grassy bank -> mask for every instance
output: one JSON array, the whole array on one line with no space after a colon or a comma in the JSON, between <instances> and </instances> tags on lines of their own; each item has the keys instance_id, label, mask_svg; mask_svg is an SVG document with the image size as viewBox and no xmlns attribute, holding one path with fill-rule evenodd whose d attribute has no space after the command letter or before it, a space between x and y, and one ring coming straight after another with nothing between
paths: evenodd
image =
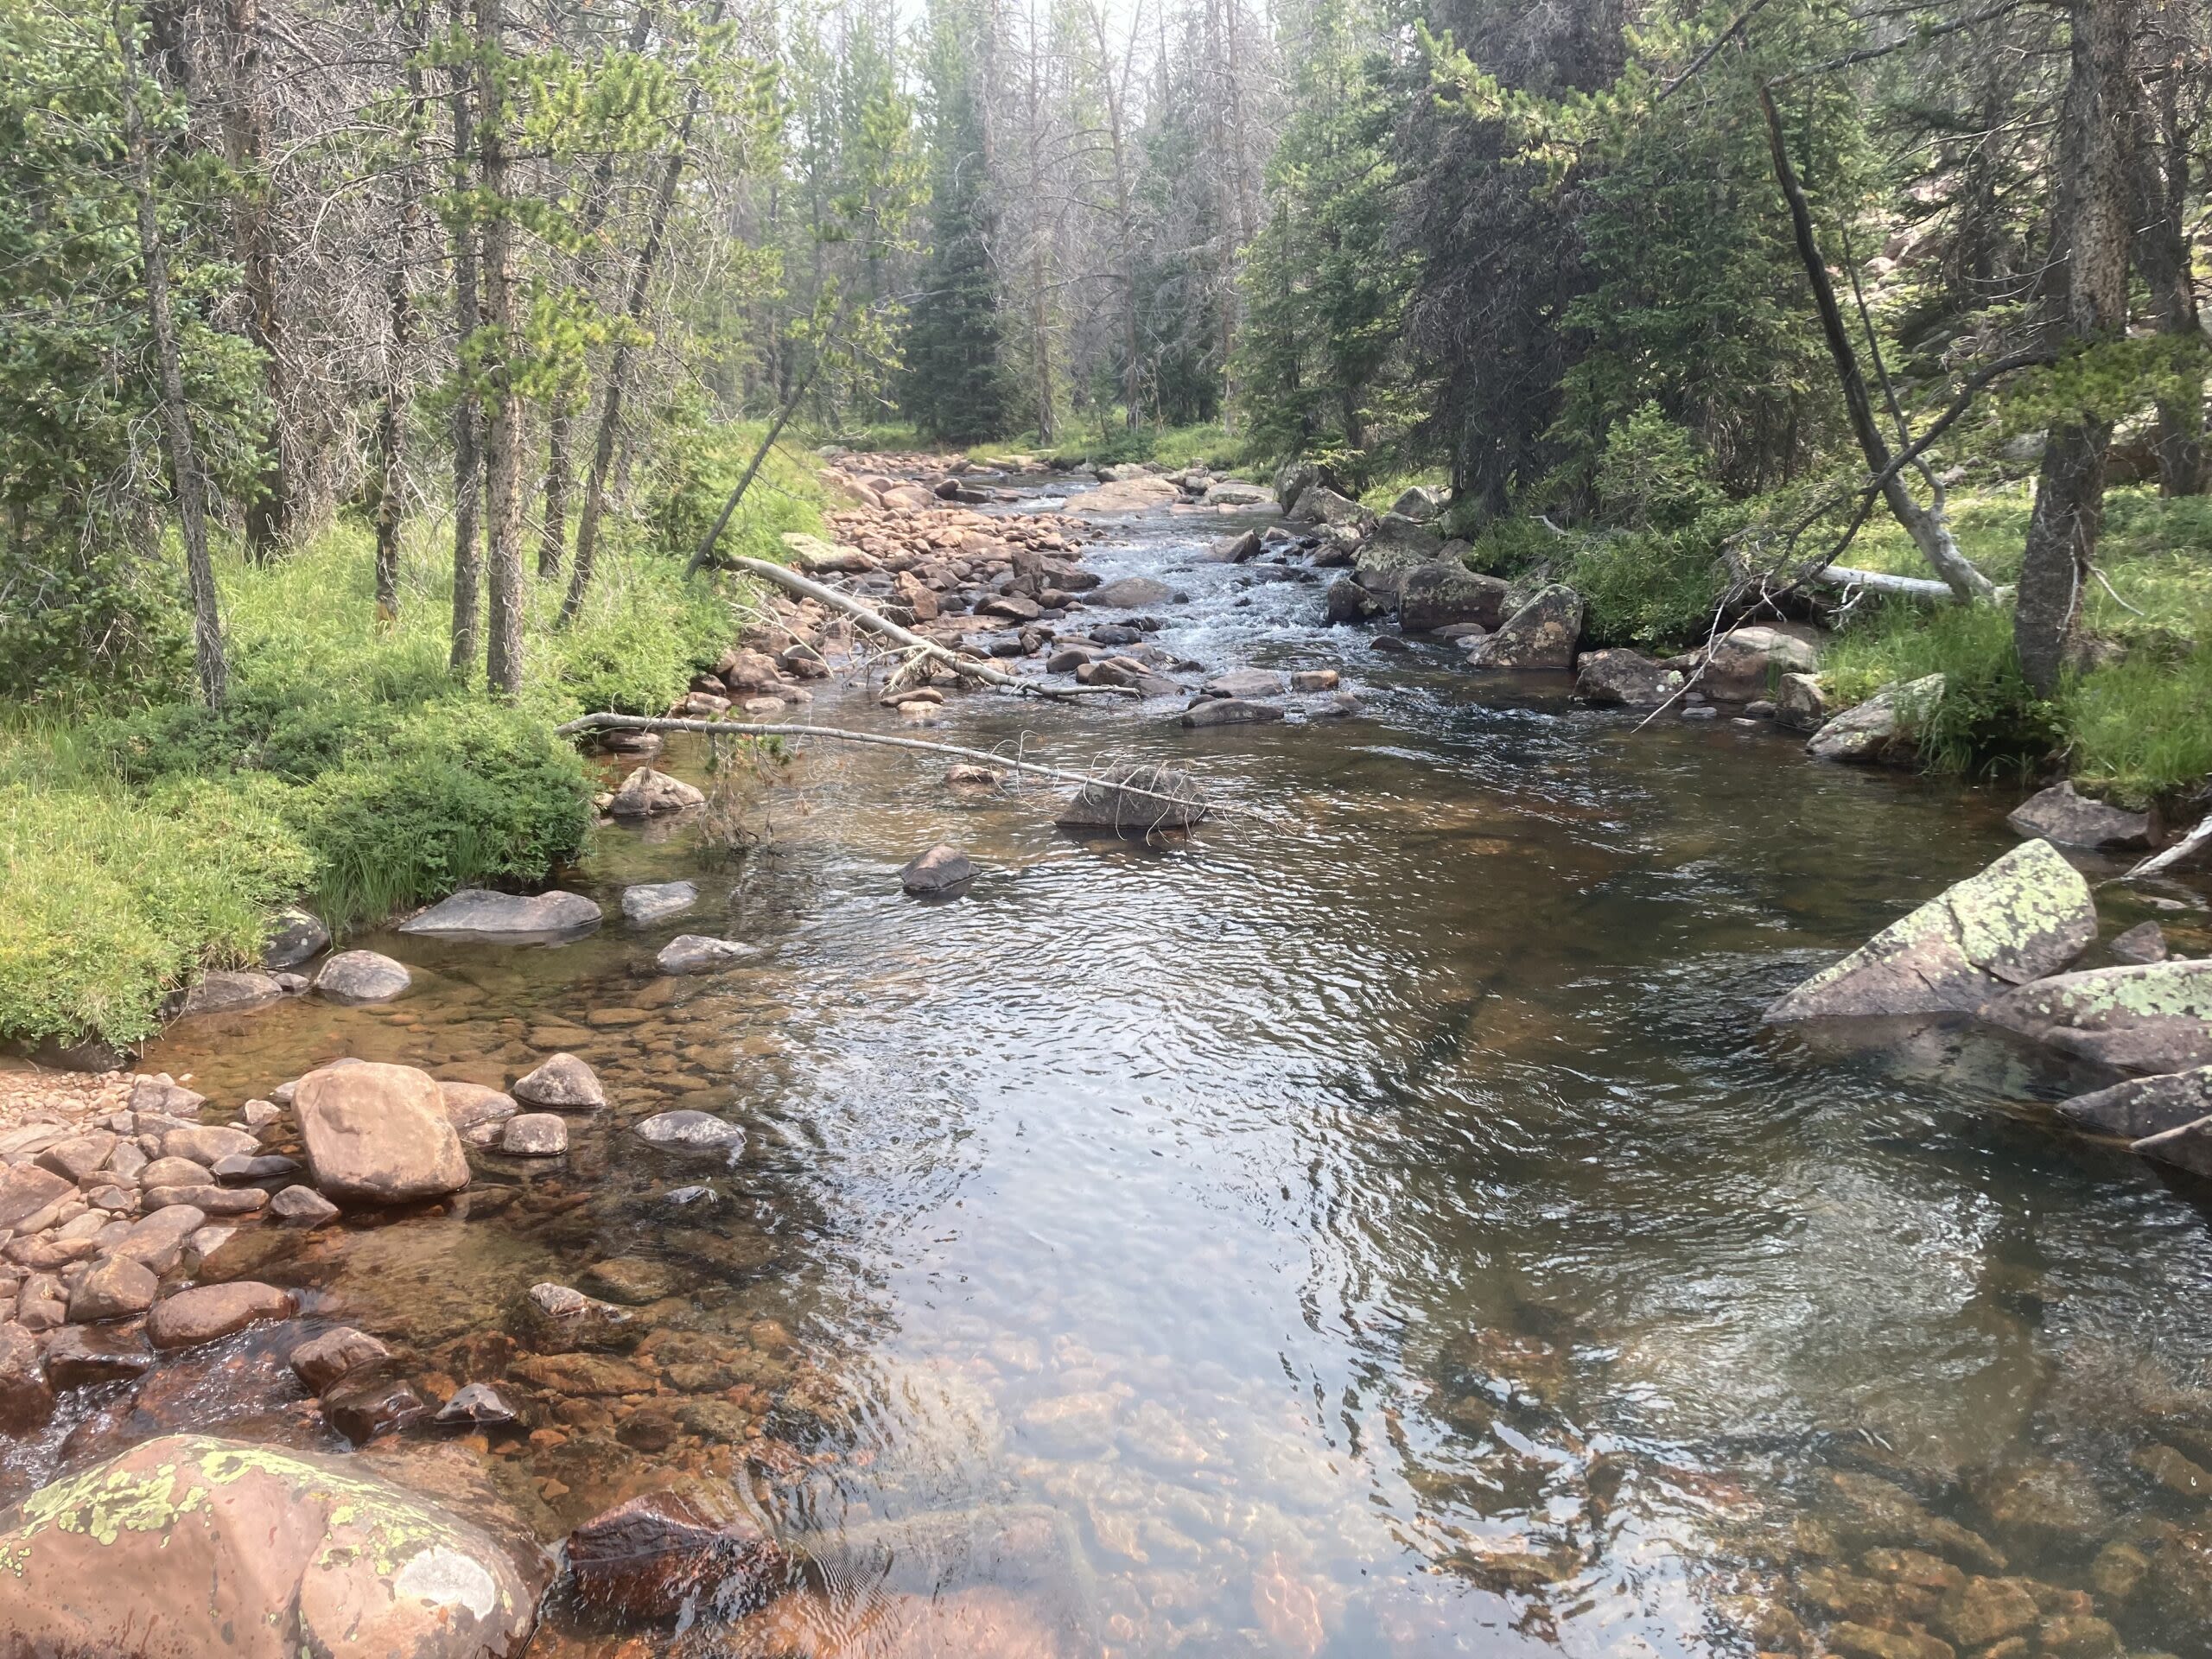
<instances>
[{"instance_id":1,"label":"grassy bank","mask_svg":"<svg viewBox=\"0 0 2212 1659\"><path fill-rule=\"evenodd\" d=\"M585 849L591 821L588 774L573 746L551 734L557 721L596 709L659 713L735 632L728 601L681 579L681 556L750 446L734 430L660 499L655 518L602 555L598 582L575 626L555 628L560 583L531 583L525 636L528 690L512 707L448 674L451 553L444 525L425 519L405 539L400 619L384 628L374 619L372 535L347 519L276 564L257 567L228 551L219 569L232 667L232 698L219 714L193 702L181 678L156 685L77 685L15 717L0 739L0 1038L28 1040L91 1033L126 1044L151 1032L162 996L204 969L255 961L272 910L303 899L336 930L373 921L462 886L531 884ZM819 499L804 457L776 459L733 526L735 550L774 557L782 530L819 528Z\"/></svg>"}]
</instances>

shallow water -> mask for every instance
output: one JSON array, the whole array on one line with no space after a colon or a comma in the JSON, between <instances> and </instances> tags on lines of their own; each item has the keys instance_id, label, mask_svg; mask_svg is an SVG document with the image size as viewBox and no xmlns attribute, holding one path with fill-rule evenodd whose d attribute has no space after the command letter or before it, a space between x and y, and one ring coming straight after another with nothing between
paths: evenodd
<instances>
[{"instance_id":1,"label":"shallow water","mask_svg":"<svg viewBox=\"0 0 2212 1659\"><path fill-rule=\"evenodd\" d=\"M815 1560L807 1586L765 1613L652 1638L638 1652L1695 1655L1748 1651L1738 1592L1785 1599L1808 1559L1856 1554L1818 1527L1830 1471L1885 1471L1943 1516L1996 1536L1986 1471L2063 1459L2114 1528L2202 1516L2129 1465L2153 1433L2212 1417L2205 1212L2139 1163L2058 1134L2039 1108L2083 1081L1993 1034L1896 1026L1846 1039L1762 1030L1768 999L2010 843L1999 800L1947 785L1815 766L1771 729L1579 709L1562 677L1476 677L1445 646L1389 655L1319 624L1321 586L1188 559L1218 521L1152 518L1090 553L1092 569L1165 574L1191 594L1157 641L1210 666L1341 666L1365 698L1357 718L1184 733L1159 705L1038 708L969 696L924 736L1084 764L1118 754L1187 762L1231 813L1168 845L1081 842L1052 828L1052 791L963 799L912 755L817 744L769 789L741 772L710 823L606 833L574 880L611 918L582 943L524 949L367 938L418 969L416 991L381 1011L301 1005L179 1026L148 1058L228 1105L345 1052L505 1084L555 1048L583 1054L616 1100L555 1170L490 1157L454 1212L352 1226L225 1265L324 1291L323 1310L389 1336L434 1385L497 1368L518 1293L612 1256L664 1269L648 1401L572 1400L491 1457L546 1536L626 1495L683 1477L726 1489ZM749 1131L731 1167L656 1153L621 1125L679 1103L724 1113ZM938 839L965 847L982 874L958 902L902 899L896 867ZM652 951L684 931L754 941L761 954L726 974L656 979ZM2015 1573L2088 1587L2093 1538L2002 1539ZM2170 1605L2099 1594L2131 1647L2202 1648ZM2183 950L2211 948L2200 899L2171 888L2169 911L2107 893L2107 932L2155 913ZM696 878L700 909L644 930L620 921L622 885ZM553 1651L612 1651L589 1617L555 1606ZM902 730L861 693L830 693L813 716ZM670 768L706 781L704 750L677 745ZM671 1205L669 1189L703 1181L719 1200Z\"/></svg>"}]
</instances>

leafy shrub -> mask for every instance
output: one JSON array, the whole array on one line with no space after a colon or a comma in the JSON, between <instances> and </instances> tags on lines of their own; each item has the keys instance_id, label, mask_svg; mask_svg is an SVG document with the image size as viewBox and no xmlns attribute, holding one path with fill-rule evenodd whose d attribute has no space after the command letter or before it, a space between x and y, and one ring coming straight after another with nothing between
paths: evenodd
<instances>
[{"instance_id":1,"label":"leafy shrub","mask_svg":"<svg viewBox=\"0 0 2212 1659\"><path fill-rule=\"evenodd\" d=\"M1646 649L1702 640L1727 582L1714 536L1701 524L1673 533L1648 530L1580 537L1563 578L1586 600L1584 640L1593 646L1630 645Z\"/></svg>"},{"instance_id":2,"label":"leafy shrub","mask_svg":"<svg viewBox=\"0 0 2212 1659\"><path fill-rule=\"evenodd\" d=\"M1648 401L1608 433L1594 479L1601 512L1607 524L1626 529L1676 531L1687 528L1722 499L1689 432L1668 419L1656 401Z\"/></svg>"}]
</instances>

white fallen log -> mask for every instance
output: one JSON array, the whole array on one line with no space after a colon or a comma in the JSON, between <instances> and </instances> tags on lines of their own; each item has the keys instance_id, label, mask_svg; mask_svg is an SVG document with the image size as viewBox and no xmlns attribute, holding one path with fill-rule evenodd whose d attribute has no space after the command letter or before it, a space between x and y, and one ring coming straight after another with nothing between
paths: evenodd
<instances>
[{"instance_id":1,"label":"white fallen log","mask_svg":"<svg viewBox=\"0 0 2212 1659\"><path fill-rule=\"evenodd\" d=\"M1842 588L1855 588L1928 602L1955 603L1959 596L1944 582L1932 579L1911 577L1831 564L1812 574L1808 580L1821 585Z\"/></svg>"},{"instance_id":2,"label":"white fallen log","mask_svg":"<svg viewBox=\"0 0 2212 1659\"><path fill-rule=\"evenodd\" d=\"M2144 859L2130 868L2120 880L2127 880L2160 874L2177 865L2212 841L2212 815L2208 815L2179 842Z\"/></svg>"}]
</instances>

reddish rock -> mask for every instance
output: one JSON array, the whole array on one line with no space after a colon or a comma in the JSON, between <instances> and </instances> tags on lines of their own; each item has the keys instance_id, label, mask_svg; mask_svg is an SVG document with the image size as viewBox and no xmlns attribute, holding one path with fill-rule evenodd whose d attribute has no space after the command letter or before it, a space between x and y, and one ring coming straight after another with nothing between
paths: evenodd
<instances>
[{"instance_id":1,"label":"reddish rock","mask_svg":"<svg viewBox=\"0 0 2212 1659\"><path fill-rule=\"evenodd\" d=\"M290 1318L296 1307L292 1293L256 1281L232 1283L197 1287L184 1290L156 1304L147 1319L146 1335L156 1348L168 1350L191 1346L220 1338L261 1321Z\"/></svg>"},{"instance_id":2,"label":"reddish rock","mask_svg":"<svg viewBox=\"0 0 2212 1659\"><path fill-rule=\"evenodd\" d=\"M344 1377L388 1360L391 1351L378 1339L351 1326L336 1326L311 1338L292 1351L288 1363L308 1390L319 1395Z\"/></svg>"},{"instance_id":3,"label":"reddish rock","mask_svg":"<svg viewBox=\"0 0 2212 1659\"><path fill-rule=\"evenodd\" d=\"M459 1136L448 1119L438 1084L427 1073L408 1066L366 1064L314 1072L300 1081L294 1103L315 1185L327 1196L342 1203L398 1204L442 1196L467 1186L471 1173Z\"/></svg>"},{"instance_id":4,"label":"reddish rock","mask_svg":"<svg viewBox=\"0 0 2212 1659\"><path fill-rule=\"evenodd\" d=\"M792 1561L781 1548L747 1520L700 1494L661 1492L634 1498L582 1524L568 1538L567 1558L582 1600L632 1618L658 1620L674 1618L690 1605L727 1616L767 1600L789 1585Z\"/></svg>"}]
</instances>

